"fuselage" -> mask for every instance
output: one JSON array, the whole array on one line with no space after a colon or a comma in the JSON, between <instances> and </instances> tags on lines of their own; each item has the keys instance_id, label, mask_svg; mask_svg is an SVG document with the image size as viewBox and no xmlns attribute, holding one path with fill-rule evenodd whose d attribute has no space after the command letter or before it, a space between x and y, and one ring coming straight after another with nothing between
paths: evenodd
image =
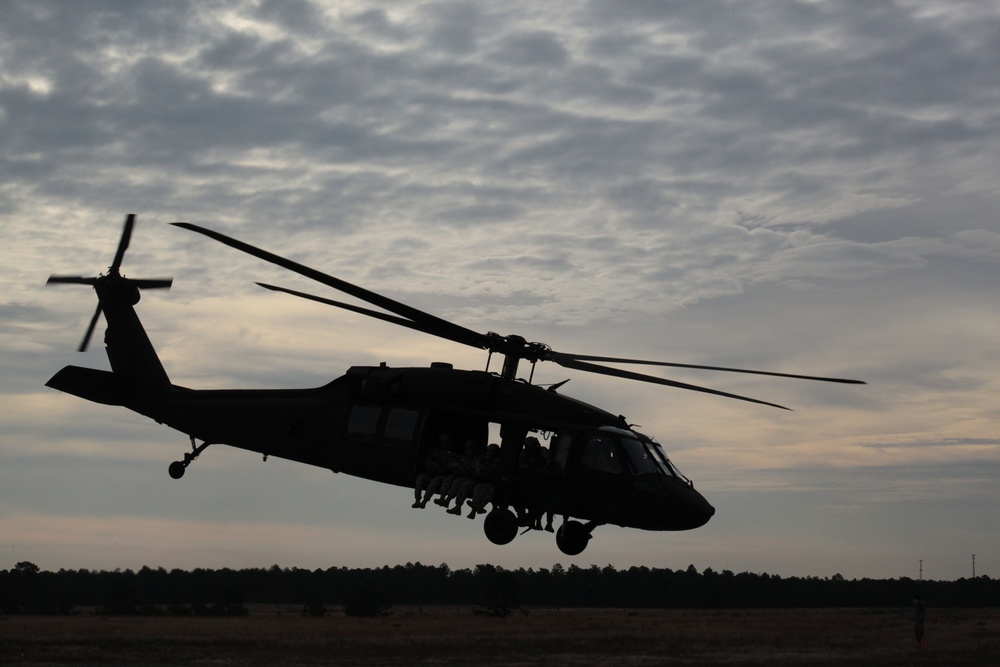
<instances>
[{"instance_id":1,"label":"fuselage","mask_svg":"<svg viewBox=\"0 0 1000 667\"><path fill-rule=\"evenodd\" d=\"M523 430L543 437L544 466L529 466L520 455L516 464L511 464L502 481L510 504L591 521L652 530L686 530L704 525L715 511L674 466L657 442L630 429L623 418L556 392L482 371L457 370L442 363L426 368L353 367L343 376L319 388L279 390L192 390L174 386L153 400L130 401L125 405L203 442L224 444L379 482L412 488L430 452L444 435L460 456L463 444L472 441L484 446L509 424L519 424Z\"/></svg>"}]
</instances>

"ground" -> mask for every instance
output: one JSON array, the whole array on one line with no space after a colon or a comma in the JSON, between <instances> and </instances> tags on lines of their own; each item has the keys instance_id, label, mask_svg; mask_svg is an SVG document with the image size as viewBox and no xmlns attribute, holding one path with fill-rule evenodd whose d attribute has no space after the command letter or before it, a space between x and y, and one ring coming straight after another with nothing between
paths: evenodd
<instances>
[{"instance_id":1,"label":"ground","mask_svg":"<svg viewBox=\"0 0 1000 667\"><path fill-rule=\"evenodd\" d=\"M597 666L722 664L744 666L769 665L995 665L1000 653L1000 609L928 610L926 650L917 649L909 609L733 610L679 610L533 609L502 619L474 615L468 607L394 608L392 615L365 619L350 618L337 611L320 618L301 615L301 607L253 606L248 617L231 618L103 617L84 612L70 617L0 617L0 664L49 665L242 665L265 664L302 665L424 665Z\"/></svg>"}]
</instances>

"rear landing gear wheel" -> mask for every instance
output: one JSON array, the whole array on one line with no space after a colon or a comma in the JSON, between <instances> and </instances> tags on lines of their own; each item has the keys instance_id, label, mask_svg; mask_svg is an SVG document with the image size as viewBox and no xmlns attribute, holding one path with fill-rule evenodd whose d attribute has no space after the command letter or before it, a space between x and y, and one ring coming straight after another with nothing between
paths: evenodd
<instances>
[{"instance_id":1,"label":"rear landing gear wheel","mask_svg":"<svg viewBox=\"0 0 1000 667\"><path fill-rule=\"evenodd\" d=\"M566 521L558 530L556 534L556 542L558 547L564 554L574 556L583 552L592 536L585 525L576 521Z\"/></svg>"},{"instance_id":2,"label":"rear landing gear wheel","mask_svg":"<svg viewBox=\"0 0 1000 667\"><path fill-rule=\"evenodd\" d=\"M183 460L172 462L168 469L170 477L176 480L183 477L187 468L211 443L206 441L199 445L196 445L195 436L189 436L191 443L192 451L184 454Z\"/></svg>"},{"instance_id":3,"label":"rear landing gear wheel","mask_svg":"<svg viewBox=\"0 0 1000 667\"><path fill-rule=\"evenodd\" d=\"M505 508L495 508L487 514L484 520L484 531L488 539L493 543L499 545L504 545L509 543L516 537L518 530L518 523L516 515L509 509Z\"/></svg>"}]
</instances>

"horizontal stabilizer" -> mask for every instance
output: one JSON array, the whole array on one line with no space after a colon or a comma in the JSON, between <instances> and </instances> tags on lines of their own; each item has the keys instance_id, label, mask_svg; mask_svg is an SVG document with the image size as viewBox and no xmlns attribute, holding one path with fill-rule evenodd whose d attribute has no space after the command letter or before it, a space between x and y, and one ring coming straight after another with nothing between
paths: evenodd
<instances>
[{"instance_id":1,"label":"horizontal stabilizer","mask_svg":"<svg viewBox=\"0 0 1000 667\"><path fill-rule=\"evenodd\" d=\"M94 402L109 405L121 406L125 404L129 396L134 396L136 390L134 381L125 376L111 372L69 365L59 371L47 382L45 386Z\"/></svg>"}]
</instances>

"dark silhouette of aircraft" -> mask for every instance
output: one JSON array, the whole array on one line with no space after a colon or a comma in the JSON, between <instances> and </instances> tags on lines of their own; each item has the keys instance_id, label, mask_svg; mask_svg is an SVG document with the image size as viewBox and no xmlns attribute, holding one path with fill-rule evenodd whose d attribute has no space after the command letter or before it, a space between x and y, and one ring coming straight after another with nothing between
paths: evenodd
<instances>
[{"instance_id":1,"label":"dark silhouette of aircraft","mask_svg":"<svg viewBox=\"0 0 1000 667\"><path fill-rule=\"evenodd\" d=\"M464 513L467 502L471 519L491 508L484 518L484 534L497 545L511 542L521 529L552 529L552 518L563 517L555 539L561 551L572 556L584 551L596 527L607 524L657 531L690 530L707 523L716 511L669 459L659 442L631 428L624 418L557 392L563 383L547 387L532 384L534 365L543 360L571 369L696 391L786 409L774 403L603 365L620 363L732 372L864 385L860 381L730 368L567 353L516 335L480 333L211 230L187 223L172 223L299 274L381 309L376 310L261 283L265 287L341 308L489 352L485 370L459 370L444 362L413 368L356 366L327 384L318 388L274 390L192 390L171 383L135 311L142 289L170 288L171 278L136 279L123 276L121 266L136 220L130 213L109 271L96 277L51 276L48 283L92 285L99 301L79 348L85 351L102 312L107 322L105 341L111 372L68 365L49 380L47 386L98 403L125 407L188 435L192 449L168 467L171 476L177 479L210 444L222 444L320 467L382 483L414 488L414 507L422 507L434 497L453 514ZM516 377L521 360L531 363L529 380ZM493 354L504 359L499 373L489 371ZM491 433L499 433L500 442L487 446Z\"/></svg>"}]
</instances>

